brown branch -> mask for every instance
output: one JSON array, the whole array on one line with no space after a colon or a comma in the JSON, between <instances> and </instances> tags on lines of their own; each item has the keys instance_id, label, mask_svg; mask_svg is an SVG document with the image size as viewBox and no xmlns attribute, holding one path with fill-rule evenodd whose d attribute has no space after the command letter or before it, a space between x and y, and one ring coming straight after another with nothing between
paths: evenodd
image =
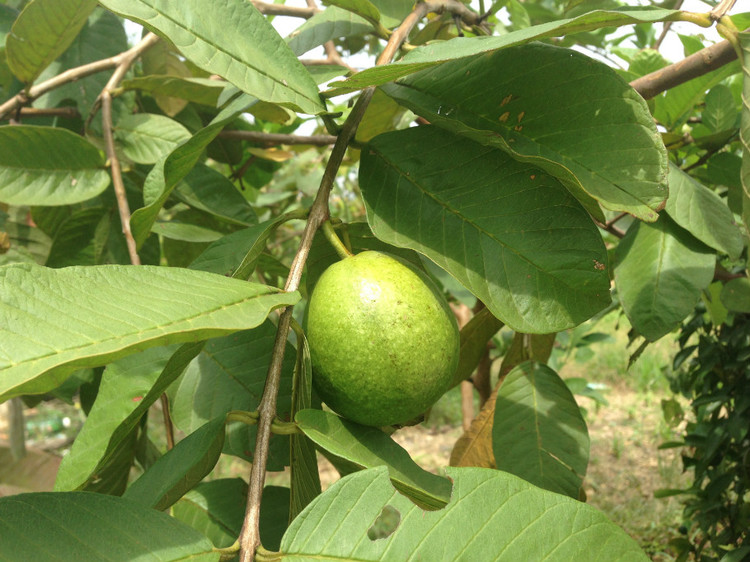
<instances>
[{"instance_id":1,"label":"brown branch","mask_svg":"<svg viewBox=\"0 0 750 562\"><path fill-rule=\"evenodd\" d=\"M299 18L308 19L320 11L320 10L314 7L301 7L289 6L278 4L272 4L263 2L256 0L251 0L253 5L264 15L297 17Z\"/></svg>"},{"instance_id":2,"label":"brown branch","mask_svg":"<svg viewBox=\"0 0 750 562\"><path fill-rule=\"evenodd\" d=\"M0 119L4 118L7 114L36 99L47 92L69 83L99 72L116 68L124 62L133 58L133 53L140 53L142 49L142 42L132 48L117 55L67 70L37 85L31 87L28 92L21 92L0 105Z\"/></svg>"},{"instance_id":3,"label":"brown branch","mask_svg":"<svg viewBox=\"0 0 750 562\"><path fill-rule=\"evenodd\" d=\"M226 130L219 133L220 137L232 140L243 140L260 143L268 145L277 145L281 144L294 145L303 145L326 146L335 144L337 137L330 135L319 135L305 136L286 134L267 133L256 131L230 130Z\"/></svg>"},{"instance_id":4,"label":"brown branch","mask_svg":"<svg viewBox=\"0 0 750 562\"><path fill-rule=\"evenodd\" d=\"M76 107L43 108L22 107L15 113L20 117L50 117L77 118L81 116ZM0 119L10 119L10 117L6 115L1 118Z\"/></svg>"},{"instance_id":5,"label":"brown branch","mask_svg":"<svg viewBox=\"0 0 750 562\"><path fill-rule=\"evenodd\" d=\"M240 562L251 562L260 543L259 524L261 497L265 479L271 425L276 414L276 402L279 390L282 362L290 326L292 307L287 307L280 317L272 359L259 409L259 417L254 456L250 477L245 518L240 535ZM314 202L311 208L284 290L293 291L299 287L303 270L315 233L322 223L329 218L328 200L336 175L345 155L349 143L353 138L357 128L374 93L374 87L369 87L362 91L357 102L345 122L333 148ZM435 2L424 2L418 4L391 36L376 64L381 65L390 62L417 22L434 8Z\"/></svg>"},{"instance_id":6,"label":"brown branch","mask_svg":"<svg viewBox=\"0 0 750 562\"><path fill-rule=\"evenodd\" d=\"M650 99L667 90L726 65L737 58L737 54L732 45L729 41L725 40L703 49L678 62L634 80L629 84L645 99Z\"/></svg>"},{"instance_id":7,"label":"brown branch","mask_svg":"<svg viewBox=\"0 0 750 562\"><path fill-rule=\"evenodd\" d=\"M112 90L117 87L136 58L160 39L154 34L149 32L139 44L122 54L128 54L121 59L109 81L108 81L99 97L102 109L103 132L106 145L106 152L110 166L110 170L123 231L126 241L132 265L140 265L140 259L137 252L137 247L130 228L130 211L122 176L121 166L115 148L112 117Z\"/></svg>"}]
</instances>

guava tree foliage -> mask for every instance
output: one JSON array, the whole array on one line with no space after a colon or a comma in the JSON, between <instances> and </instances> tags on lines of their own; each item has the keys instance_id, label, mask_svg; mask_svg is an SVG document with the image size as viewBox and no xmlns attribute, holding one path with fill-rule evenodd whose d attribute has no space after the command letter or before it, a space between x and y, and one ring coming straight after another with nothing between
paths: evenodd
<instances>
[{"instance_id":1,"label":"guava tree foliage","mask_svg":"<svg viewBox=\"0 0 750 562\"><path fill-rule=\"evenodd\" d=\"M619 303L644 342L655 341L675 328L706 291L730 311L747 309L746 242L741 225L750 217L750 43L746 15L726 15L733 2L721 2L710 14L673 10L674 2L633 8L614 1L482 1L333 0L305 7L236 0L30 0L0 2L0 130L0 400L79 397L88 419L59 468L54 491L0 497L0 559L238 559L477 560L645 560L634 540L582 499L589 447L586 425L567 385L546 363L556 337ZM354 424L323 409L313 390L310 351L304 332L304 305L318 277L338 257L319 227L354 251L377 250L394 254L429 272L451 299L475 308L462 330L456 385L470 379L494 335L504 326L516 332L500 364L500 380L439 476L424 470L383 430ZM709 47L693 36L681 36L687 60L674 66L657 49L674 20L717 27L728 40ZM248 461L248 481L211 475L222 452ZM321 494L315 449L333 461L343 478ZM283 39L270 22L276 15L299 17L303 23ZM266 471L290 470L290 487L264 486ZM143 39L129 47L123 20L143 25ZM167 451L155 444L155 428L167 429ZM326 59L297 58L322 46ZM160 401L165 418L148 417L152 405ZM627 68L601 63L615 53Z\"/></svg>"}]
</instances>

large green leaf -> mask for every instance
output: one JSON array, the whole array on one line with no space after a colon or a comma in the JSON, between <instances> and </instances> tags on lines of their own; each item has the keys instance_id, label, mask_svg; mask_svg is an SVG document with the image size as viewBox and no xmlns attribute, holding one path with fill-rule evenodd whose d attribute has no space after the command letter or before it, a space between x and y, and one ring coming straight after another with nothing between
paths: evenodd
<instances>
[{"instance_id":1,"label":"large green leaf","mask_svg":"<svg viewBox=\"0 0 750 562\"><path fill-rule=\"evenodd\" d=\"M268 21L251 3L244 0L223 0L212 2L209 11L201 0L184 0L177 2L166 0L102 0L103 5L118 14L141 24L168 37L185 56L202 69L222 76L245 92L260 99L281 104L305 113L314 114L324 111L315 82Z\"/></svg>"},{"instance_id":2,"label":"large green leaf","mask_svg":"<svg viewBox=\"0 0 750 562\"><path fill-rule=\"evenodd\" d=\"M435 42L416 48L401 60L391 64L370 68L356 74L345 81L331 84L345 90L356 90L372 85L380 85L398 78L450 60L463 58L532 41L540 38L561 36L572 33L610 27L670 20L679 16L680 11L648 7L625 7L615 10L597 10L572 18L553 21L515 31L498 36L460 37L445 41Z\"/></svg>"},{"instance_id":3,"label":"large green leaf","mask_svg":"<svg viewBox=\"0 0 750 562\"><path fill-rule=\"evenodd\" d=\"M190 132L181 124L165 116L154 114L140 113L123 116L119 119L114 128L115 139L122 145L123 153L134 162L142 164L153 164L180 144L190 138Z\"/></svg>"},{"instance_id":4,"label":"large green leaf","mask_svg":"<svg viewBox=\"0 0 750 562\"><path fill-rule=\"evenodd\" d=\"M602 309L610 301L606 251L599 232L584 209L557 180L535 167L514 160L504 152L449 133L435 127L424 126L380 135L362 153L360 183L370 225L377 237L391 244L416 250L424 254L456 278L485 304L495 316L515 330L527 333L549 333L575 326Z\"/></svg>"},{"instance_id":5,"label":"large green leaf","mask_svg":"<svg viewBox=\"0 0 750 562\"><path fill-rule=\"evenodd\" d=\"M705 187L675 166L670 164L669 184L671 192L664 210L674 221L708 246L725 253L733 260L738 259L744 245L742 234L735 221L733 214L722 199L713 191Z\"/></svg>"},{"instance_id":6,"label":"large green leaf","mask_svg":"<svg viewBox=\"0 0 750 562\"><path fill-rule=\"evenodd\" d=\"M32 84L43 70L67 49L86 22L88 17L97 5L96 0L32 0L26 6L14 23L10 33L6 40L6 57L11 70L23 83Z\"/></svg>"},{"instance_id":7,"label":"large green leaf","mask_svg":"<svg viewBox=\"0 0 750 562\"><path fill-rule=\"evenodd\" d=\"M451 496L451 484L449 480L426 471L417 465L409 456L407 452L380 429L361 425L354 423L322 410L308 409L297 413L295 420L302 431L319 447L332 454L361 468L370 468L378 466L387 466L393 486L425 509L439 509L446 505Z\"/></svg>"},{"instance_id":8,"label":"large green leaf","mask_svg":"<svg viewBox=\"0 0 750 562\"><path fill-rule=\"evenodd\" d=\"M55 388L77 369L104 364L135 351L164 344L200 340L258 326L274 308L297 303L298 293L282 293L273 288L196 271L148 266L110 266L73 267L56 270L28 264L0 267L0 399L22 394L39 394Z\"/></svg>"},{"instance_id":9,"label":"large green leaf","mask_svg":"<svg viewBox=\"0 0 750 562\"><path fill-rule=\"evenodd\" d=\"M380 21L380 14L378 10L370 0L323 0L323 3L328 6L335 6L353 13L359 16L377 27Z\"/></svg>"},{"instance_id":10,"label":"large green leaf","mask_svg":"<svg viewBox=\"0 0 750 562\"><path fill-rule=\"evenodd\" d=\"M166 514L146 508L126 499L87 492L48 492L16 495L0 498L0 537L0 560L37 560L67 562L74 560L84 560L92 562L128 562L136 560L154 560L157 555L161 562L190 560L196 562L218 562L220 553L212 551L213 545L205 536Z\"/></svg>"},{"instance_id":11,"label":"large green leaf","mask_svg":"<svg viewBox=\"0 0 750 562\"><path fill-rule=\"evenodd\" d=\"M701 291L707 287L713 278L716 258L714 252L679 227L668 217L663 215L656 223L650 224L634 222L618 246L616 252L615 282L622 306L633 327L648 340L655 341L676 327L681 320L691 312L700 297Z\"/></svg>"},{"instance_id":12,"label":"large green leaf","mask_svg":"<svg viewBox=\"0 0 750 562\"><path fill-rule=\"evenodd\" d=\"M122 20L113 14L103 9L96 9L69 48L42 73L37 82L49 79L69 69L116 55L128 49L128 43ZM110 77L110 72L99 72L64 85L52 90L35 101L35 107L46 108L54 108L66 102L75 104L82 115L87 115ZM114 105L118 105L117 98Z\"/></svg>"},{"instance_id":13,"label":"large green leaf","mask_svg":"<svg viewBox=\"0 0 750 562\"><path fill-rule=\"evenodd\" d=\"M339 481L312 503L302 515L293 521L282 539L280 560L310 560L329 559L370 561L467 560L493 560L497 562L560 562L579 561L644 562L648 560L635 541L593 507L564 496L540 489L512 475L501 471L475 468L447 468L446 472L454 484L450 503L443 510L425 512L395 491L389 483L387 469L381 467L349 475Z\"/></svg>"},{"instance_id":14,"label":"large green leaf","mask_svg":"<svg viewBox=\"0 0 750 562\"><path fill-rule=\"evenodd\" d=\"M599 209L589 203L592 198L611 210L628 212L645 220L654 221L667 195L667 154L646 103L613 69L574 51L541 44L530 44L450 62L423 71L383 87L385 92L432 123L483 144L500 148L519 160L533 164L558 178L596 215Z\"/></svg>"},{"instance_id":15,"label":"large green leaf","mask_svg":"<svg viewBox=\"0 0 750 562\"><path fill-rule=\"evenodd\" d=\"M247 484L240 478L227 478L203 482L187 493L172 506L171 512L174 517L199 531L210 539L216 547L222 548L230 546L239 536L245 512L247 491ZM263 500L262 507L267 506Z\"/></svg>"},{"instance_id":16,"label":"large green leaf","mask_svg":"<svg viewBox=\"0 0 750 562\"><path fill-rule=\"evenodd\" d=\"M127 489L123 497L134 500L142 505L162 511L168 508L203 479L214 467L220 456L224 441L225 418L220 416L205 424L176 444L172 449L162 456Z\"/></svg>"},{"instance_id":17,"label":"large green leaf","mask_svg":"<svg viewBox=\"0 0 750 562\"><path fill-rule=\"evenodd\" d=\"M249 106L257 102L246 96L240 96L221 111L209 124L194 135L182 143L166 156L157 162L148 175L144 184L144 207L136 210L131 217L131 226L134 237L139 247L143 244L150 233L151 228L161 209L178 183L190 172L199 160L209 143L217 136L224 126L232 121Z\"/></svg>"},{"instance_id":18,"label":"large green leaf","mask_svg":"<svg viewBox=\"0 0 750 562\"><path fill-rule=\"evenodd\" d=\"M110 177L104 166L104 159L97 149L83 138L65 129L34 126L2 126L0 130L0 202L16 205L64 205L80 202L94 197L102 192L109 185Z\"/></svg>"},{"instance_id":19,"label":"large green leaf","mask_svg":"<svg viewBox=\"0 0 750 562\"><path fill-rule=\"evenodd\" d=\"M588 464L589 452L589 439L586 425L575 399L565 383L553 370L543 364L529 361L513 369L504 380L497 395L492 432L493 450L497 468L516 475L540 487L577 499Z\"/></svg>"},{"instance_id":20,"label":"large green leaf","mask_svg":"<svg viewBox=\"0 0 750 562\"><path fill-rule=\"evenodd\" d=\"M68 454L63 457L54 488L59 491L69 491L87 488L98 479L103 468L111 464L124 444L137 429L140 419L165 388L164 379L173 380L180 374L187 364L200 350L202 343L179 346L157 347L125 357L108 365L102 375L96 398L82 427Z\"/></svg>"},{"instance_id":21,"label":"large green leaf","mask_svg":"<svg viewBox=\"0 0 750 562\"><path fill-rule=\"evenodd\" d=\"M233 410L252 411L258 408L265 383L277 329L269 320L254 329L209 341L170 389L171 411L176 427L188 433L193 432L211 420L223 416ZM223 451L251 461L258 426L235 423L228 427ZM276 412L280 417L288 419L290 415L292 374L295 362L295 350L289 344L282 368L282 377ZM270 444L268 470L282 470L289 462L289 440L287 436L274 436Z\"/></svg>"},{"instance_id":22,"label":"large green leaf","mask_svg":"<svg viewBox=\"0 0 750 562\"><path fill-rule=\"evenodd\" d=\"M290 49L297 55L301 55L333 39L355 35L360 35L372 31L372 25L363 18L351 12L335 6L331 6L312 17L290 35L287 40Z\"/></svg>"}]
</instances>

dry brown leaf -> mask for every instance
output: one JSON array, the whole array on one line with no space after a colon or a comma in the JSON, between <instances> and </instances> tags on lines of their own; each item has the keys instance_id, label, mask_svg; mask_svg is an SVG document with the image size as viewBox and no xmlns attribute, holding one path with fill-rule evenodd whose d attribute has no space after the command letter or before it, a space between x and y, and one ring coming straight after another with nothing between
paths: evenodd
<instances>
[{"instance_id":1,"label":"dry brown leaf","mask_svg":"<svg viewBox=\"0 0 750 562\"><path fill-rule=\"evenodd\" d=\"M470 467L496 468L492 445L492 430L497 392L497 386L479 413L473 420L469 429L456 441L450 457L450 466L461 467Z\"/></svg>"}]
</instances>

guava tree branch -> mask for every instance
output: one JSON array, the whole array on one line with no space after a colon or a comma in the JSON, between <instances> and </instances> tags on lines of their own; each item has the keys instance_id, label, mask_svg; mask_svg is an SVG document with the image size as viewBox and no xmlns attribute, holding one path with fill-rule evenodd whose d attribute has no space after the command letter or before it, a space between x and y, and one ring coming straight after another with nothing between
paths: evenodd
<instances>
[{"instance_id":1,"label":"guava tree branch","mask_svg":"<svg viewBox=\"0 0 750 562\"><path fill-rule=\"evenodd\" d=\"M0 105L0 119L22 106L29 103L48 92L69 83L99 72L116 68L126 61L135 59L148 45L144 48L143 41L130 49L112 57L96 61L67 70L45 81L31 87L28 92L21 92Z\"/></svg>"},{"instance_id":2,"label":"guava tree branch","mask_svg":"<svg viewBox=\"0 0 750 562\"><path fill-rule=\"evenodd\" d=\"M308 5L308 7L298 7L267 3L255 0L251 0L253 5L263 14L275 16L276 15L302 18L307 20L320 11L319 9Z\"/></svg>"},{"instance_id":3,"label":"guava tree branch","mask_svg":"<svg viewBox=\"0 0 750 562\"><path fill-rule=\"evenodd\" d=\"M112 93L119 85L129 68L139 56L158 41L159 37L153 33L148 33L136 46L125 52L112 75L99 96L102 113L102 125L107 157L109 162L111 175L121 223L129 254L132 265L140 265L141 261L137 251L137 246L131 231L130 222L131 213L122 176L122 172L114 141L112 111ZM166 431L167 449L171 450L174 446L174 429L169 413L169 405L165 393L161 397L162 412Z\"/></svg>"},{"instance_id":4,"label":"guava tree branch","mask_svg":"<svg viewBox=\"0 0 750 562\"><path fill-rule=\"evenodd\" d=\"M287 134L268 133L256 131L232 130L225 130L218 134L220 137L232 140L243 140L260 143L268 145L278 145L282 144L293 145L303 145L326 146L336 143L337 137L332 135L313 135L307 136Z\"/></svg>"},{"instance_id":5,"label":"guava tree branch","mask_svg":"<svg viewBox=\"0 0 750 562\"><path fill-rule=\"evenodd\" d=\"M290 326L293 308L288 306L280 316L272 358L259 408L259 420L254 455L250 477L245 518L240 535L240 562L251 562L260 543L259 524L261 497L265 480L271 426L276 414L276 402L279 391L282 363ZM345 122L335 142L307 221L285 285L285 291L295 291L299 286L304 266L316 231L329 216L328 200L336 175L345 155L349 143L353 138L357 128L374 93L374 88L370 87L362 91L357 102ZM376 64L381 65L390 62L417 22L432 11L444 10L448 4L459 4L453 0L436 0L419 3L390 37Z\"/></svg>"},{"instance_id":6,"label":"guava tree branch","mask_svg":"<svg viewBox=\"0 0 750 562\"><path fill-rule=\"evenodd\" d=\"M725 40L703 49L678 62L634 80L629 84L645 99L650 99L665 91L724 66L737 58L737 54L732 45L729 41Z\"/></svg>"}]
</instances>

